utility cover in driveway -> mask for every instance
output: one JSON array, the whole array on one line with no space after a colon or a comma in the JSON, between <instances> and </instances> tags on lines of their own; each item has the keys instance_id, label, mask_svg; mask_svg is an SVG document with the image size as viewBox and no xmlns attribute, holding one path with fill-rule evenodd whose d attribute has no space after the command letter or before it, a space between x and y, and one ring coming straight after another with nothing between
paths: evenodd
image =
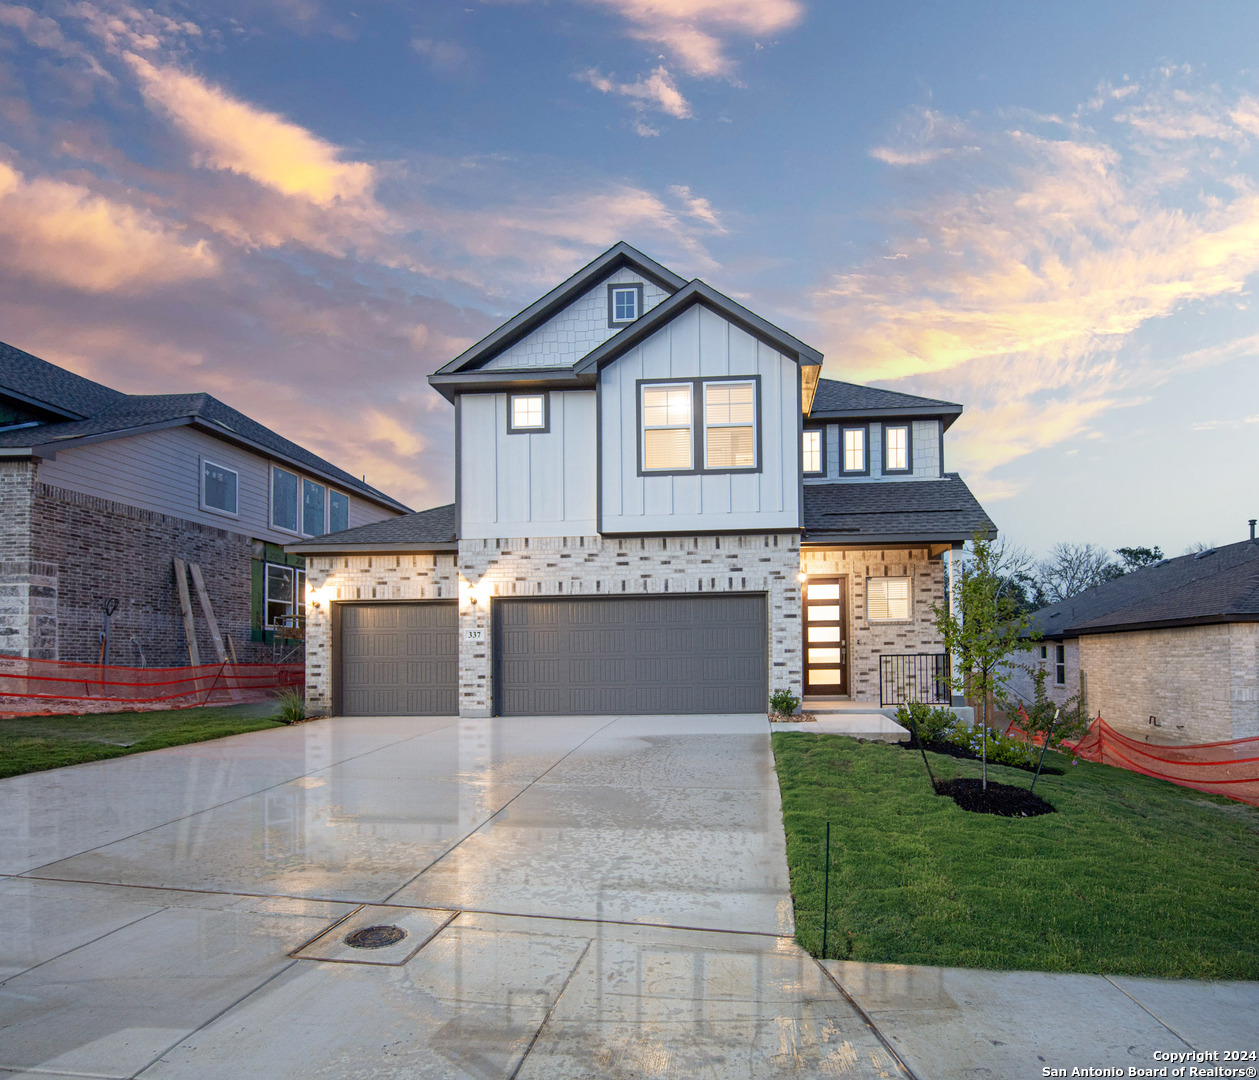
<instances>
[{"instance_id":1,"label":"utility cover in driveway","mask_svg":"<svg viewBox=\"0 0 1259 1080\"><path fill-rule=\"evenodd\" d=\"M343 604L340 611L341 712L346 715L454 715L457 711L457 666L458 660L457 607L454 602L415 602L411 603Z\"/></svg>"},{"instance_id":2,"label":"utility cover in driveway","mask_svg":"<svg viewBox=\"0 0 1259 1080\"><path fill-rule=\"evenodd\" d=\"M717 594L620 598L494 599L496 710L500 716L647 713L765 712L767 705L766 601L763 594Z\"/></svg>"}]
</instances>

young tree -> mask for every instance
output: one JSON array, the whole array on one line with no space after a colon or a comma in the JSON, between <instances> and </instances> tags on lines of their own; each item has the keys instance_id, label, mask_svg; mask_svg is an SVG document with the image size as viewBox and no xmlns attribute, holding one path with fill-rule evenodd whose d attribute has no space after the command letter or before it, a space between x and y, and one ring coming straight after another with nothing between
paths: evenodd
<instances>
[{"instance_id":1,"label":"young tree","mask_svg":"<svg viewBox=\"0 0 1259 1080\"><path fill-rule=\"evenodd\" d=\"M968 687L981 697L981 735L982 787L987 790L987 761L988 697L1000 691L998 672L1009 655L1032 648L1040 633L1032 630L1030 618L1006 588L1007 576L1001 573L996 545L977 531L955 577L953 612L947 604L933 606L936 627L943 638L945 646L955 659L960 676L950 672L949 680L953 690L961 692Z\"/></svg>"}]
</instances>

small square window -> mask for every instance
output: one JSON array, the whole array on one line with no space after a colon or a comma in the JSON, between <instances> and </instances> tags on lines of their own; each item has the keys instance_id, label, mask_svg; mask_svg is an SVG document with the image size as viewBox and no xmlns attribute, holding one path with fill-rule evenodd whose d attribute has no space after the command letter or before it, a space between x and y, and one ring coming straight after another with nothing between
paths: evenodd
<instances>
[{"instance_id":1,"label":"small square window","mask_svg":"<svg viewBox=\"0 0 1259 1080\"><path fill-rule=\"evenodd\" d=\"M509 404L508 433L545 432L549 431L548 398L545 393L509 395Z\"/></svg>"},{"instance_id":2,"label":"small square window","mask_svg":"<svg viewBox=\"0 0 1259 1080\"><path fill-rule=\"evenodd\" d=\"M869 621L906 621L910 619L910 595L909 591L910 579L906 577L867 578L867 617Z\"/></svg>"},{"instance_id":3,"label":"small square window","mask_svg":"<svg viewBox=\"0 0 1259 1080\"><path fill-rule=\"evenodd\" d=\"M235 471L216 464L208 460L202 460L202 509L212 510L235 516L238 512L238 475Z\"/></svg>"},{"instance_id":4,"label":"small square window","mask_svg":"<svg viewBox=\"0 0 1259 1080\"><path fill-rule=\"evenodd\" d=\"M617 327L626 325L636 320L643 313L643 285L638 283L608 286L608 327Z\"/></svg>"}]
</instances>

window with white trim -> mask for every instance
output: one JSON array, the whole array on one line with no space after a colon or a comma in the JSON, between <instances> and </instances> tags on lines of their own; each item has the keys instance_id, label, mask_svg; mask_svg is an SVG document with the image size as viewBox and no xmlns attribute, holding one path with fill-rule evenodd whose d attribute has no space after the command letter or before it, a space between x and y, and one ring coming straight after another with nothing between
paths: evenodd
<instances>
[{"instance_id":1,"label":"window with white trim","mask_svg":"<svg viewBox=\"0 0 1259 1080\"><path fill-rule=\"evenodd\" d=\"M870 622L885 621L906 621L910 619L910 579L906 577L867 578L867 617Z\"/></svg>"},{"instance_id":2,"label":"window with white trim","mask_svg":"<svg viewBox=\"0 0 1259 1080\"><path fill-rule=\"evenodd\" d=\"M306 536L322 536L325 532L325 490L324 486L308 479L303 479L302 531Z\"/></svg>"},{"instance_id":3,"label":"window with white trim","mask_svg":"<svg viewBox=\"0 0 1259 1080\"><path fill-rule=\"evenodd\" d=\"M305 570L295 567L267 562L265 566L265 624L268 629L294 624L294 617L305 617Z\"/></svg>"},{"instance_id":4,"label":"window with white trim","mask_svg":"<svg viewBox=\"0 0 1259 1080\"><path fill-rule=\"evenodd\" d=\"M611 326L624 325L636 320L641 313L643 292L643 286L639 284L609 285L609 322Z\"/></svg>"},{"instance_id":5,"label":"window with white trim","mask_svg":"<svg viewBox=\"0 0 1259 1080\"><path fill-rule=\"evenodd\" d=\"M841 470L845 473L866 473L868 468L867 463L867 427L844 427L843 432Z\"/></svg>"},{"instance_id":6,"label":"window with white trim","mask_svg":"<svg viewBox=\"0 0 1259 1080\"><path fill-rule=\"evenodd\" d=\"M296 533L299 529L299 506L300 484L298 475L276 467L272 467L272 512L271 519L273 527Z\"/></svg>"},{"instance_id":7,"label":"window with white trim","mask_svg":"<svg viewBox=\"0 0 1259 1080\"><path fill-rule=\"evenodd\" d=\"M349 506L350 500L348 495L334 490L329 490L329 517L328 532L333 533L343 531L349 528Z\"/></svg>"},{"instance_id":8,"label":"window with white trim","mask_svg":"<svg viewBox=\"0 0 1259 1080\"><path fill-rule=\"evenodd\" d=\"M910 467L909 427L905 425L884 425L884 453L883 472L908 472Z\"/></svg>"},{"instance_id":9,"label":"window with white trim","mask_svg":"<svg viewBox=\"0 0 1259 1080\"><path fill-rule=\"evenodd\" d=\"M821 474L825 471L824 452L824 434L822 429L806 429L803 433L802 460L802 471L806 474Z\"/></svg>"},{"instance_id":10,"label":"window with white trim","mask_svg":"<svg viewBox=\"0 0 1259 1080\"><path fill-rule=\"evenodd\" d=\"M237 472L202 458L202 508L232 515L238 514L238 476Z\"/></svg>"},{"instance_id":11,"label":"window with white trim","mask_svg":"<svg viewBox=\"0 0 1259 1080\"><path fill-rule=\"evenodd\" d=\"M643 384L641 388L642 442L643 471L680 471L693 469L693 446L692 409L693 385L689 382L659 384Z\"/></svg>"},{"instance_id":12,"label":"window with white trim","mask_svg":"<svg viewBox=\"0 0 1259 1080\"><path fill-rule=\"evenodd\" d=\"M712 470L752 469L756 467L756 387L753 381L723 381L703 382L705 421L705 468Z\"/></svg>"},{"instance_id":13,"label":"window with white trim","mask_svg":"<svg viewBox=\"0 0 1259 1080\"><path fill-rule=\"evenodd\" d=\"M509 432L537 431L543 431L547 428L546 399L544 394L510 394L510 409Z\"/></svg>"}]
</instances>

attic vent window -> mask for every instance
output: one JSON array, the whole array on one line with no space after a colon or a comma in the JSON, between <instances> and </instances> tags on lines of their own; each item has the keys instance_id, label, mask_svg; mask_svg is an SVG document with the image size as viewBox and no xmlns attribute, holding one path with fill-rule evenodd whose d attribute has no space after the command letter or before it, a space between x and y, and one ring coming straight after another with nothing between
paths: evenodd
<instances>
[{"instance_id":1,"label":"attic vent window","mask_svg":"<svg viewBox=\"0 0 1259 1080\"><path fill-rule=\"evenodd\" d=\"M509 394L508 433L523 433L527 432L544 433L549 432L549 399L547 393Z\"/></svg>"},{"instance_id":2,"label":"attic vent window","mask_svg":"<svg viewBox=\"0 0 1259 1080\"><path fill-rule=\"evenodd\" d=\"M634 321L643 313L643 285L639 283L612 285L608 286L608 327L617 327L626 325Z\"/></svg>"}]
</instances>

